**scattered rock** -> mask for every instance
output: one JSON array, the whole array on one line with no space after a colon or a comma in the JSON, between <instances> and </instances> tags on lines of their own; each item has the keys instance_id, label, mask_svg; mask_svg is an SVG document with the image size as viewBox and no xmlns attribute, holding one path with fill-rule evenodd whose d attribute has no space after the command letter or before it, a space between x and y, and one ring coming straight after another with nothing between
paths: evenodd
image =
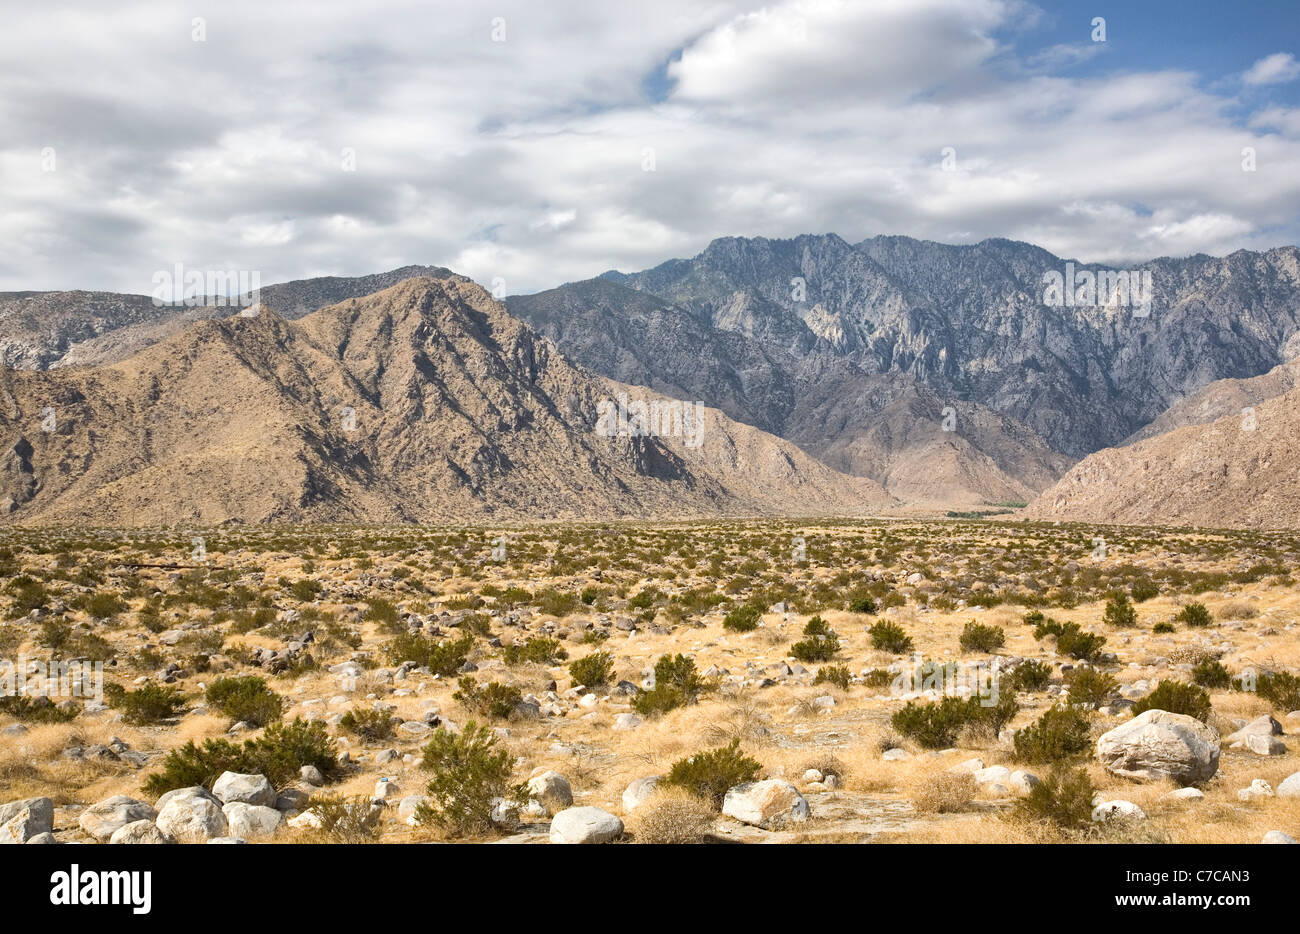
<instances>
[{"instance_id":1,"label":"scattered rock","mask_svg":"<svg viewBox=\"0 0 1300 934\"><path fill-rule=\"evenodd\" d=\"M770 779L736 786L727 791L723 802L722 813L744 823L770 830L788 822L805 822L809 815L808 803L795 786L783 780Z\"/></svg>"},{"instance_id":2,"label":"scattered rock","mask_svg":"<svg viewBox=\"0 0 1300 934\"><path fill-rule=\"evenodd\" d=\"M228 823L219 800L200 787L171 791L158 800L160 805L155 823L160 830L182 842L202 842L213 837L224 836L228 831Z\"/></svg>"},{"instance_id":3,"label":"scattered rock","mask_svg":"<svg viewBox=\"0 0 1300 934\"><path fill-rule=\"evenodd\" d=\"M103 842L113 837L116 831L128 825L141 822L152 822L157 816L156 809L147 803L124 795L115 795L91 806L83 811L78 820L79 828L99 842Z\"/></svg>"},{"instance_id":4,"label":"scattered rock","mask_svg":"<svg viewBox=\"0 0 1300 934\"><path fill-rule=\"evenodd\" d=\"M53 801L46 797L37 797L10 802L0 806L0 844L23 844L44 833L53 832Z\"/></svg>"},{"instance_id":5,"label":"scattered rock","mask_svg":"<svg viewBox=\"0 0 1300 934\"><path fill-rule=\"evenodd\" d=\"M554 816L559 812L573 805L573 796L569 782L565 777L551 770L546 770L535 775L529 779L527 786L530 797L541 805L548 815Z\"/></svg>"},{"instance_id":6,"label":"scattered rock","mask_svg":"<svg viewBox=\"0 0 1300 934\"><path fill-rule=\"evenodd\" d=\"M276 791L267 778L260 774L248 774L224 772L213 785L212 793L224 804L239 803L271 807L276 803Z\"/></svg>"},{"instance_id":7,"label":"scattered rock","mask_svg":"<svg viewBox=\"0 0 1300 934\"><path fill-rule=\"evenodd\" d=\"M551 822L549 836L550 842L556 844L597 844L609 842L622 835L624 828L623 822L616 816L597 807L570 807L555 814Z\"/></svg>"},{"instance_id":8,"label":"scattered rock","mask_svg":"<svg viewBox=\"0 0 1300 934\"><path fill-rule=\"evenodd\" d=\"M110 836L108 843L114 845L126 844L157 845L175 844L176 841L159 829L153 821L148 819L142 819L119 826Z\"/></svg>"},{"instance_id":9,"label":"scattered rock","mask_svg":"<svg viewBox=\"0 0 1300 934\"><path fill-rule=\"evenodd\" d=\"M1094 822L1104 822L1116 819L1146 819L1146 814L1136 803L1121 799L1104 802L1093 808L1091 818Z\"/></svg>"},{"instance_id":10,"label":"scattered rock","mask_svg":"<svg viewBox=\"0 0 1300 934\"><path fill-rule=\"evenodd\" d=\"M278 829L283 821L281 812L271 807L236 802L232 802L225 805L222 810L227 820L227 831L229 835L246 839L271 835Z\"/></svg>"},{"instance_id":11,"label":"scattered rock","mask_svg":"<svg viewBox=\"0 0 1300 934\"><path fill-rule=\"evenodd\" d=\"M1111 773L1127 778L1151 781L1171 779L1184 785L1206 781L1217 772L1219 757L1219 736L1215 730L1193 717L1152 709L1102 735L1097 741L1096 754L1098 761Z\"/></svg>"},{"instance_id":12,"label":"scattered rock","mask_svg":"<svg viewBox=\"0 0 1300 934\"><path fill-rule=\"evenodd\" d=\"M635 779L624 791L622 797L622 803L625 812L630 813L642 805L653 795L662 777L657 775L653 775Z\"/></svg>"}]
</instances>

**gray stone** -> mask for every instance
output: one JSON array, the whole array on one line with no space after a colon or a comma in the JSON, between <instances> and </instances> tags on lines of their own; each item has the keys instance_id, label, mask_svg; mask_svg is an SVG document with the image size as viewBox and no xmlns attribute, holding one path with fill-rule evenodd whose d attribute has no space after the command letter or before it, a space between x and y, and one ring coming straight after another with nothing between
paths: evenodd
<instances>
[{"instance_id":1,"label":"gray stone","mask_svg":"<svg viewBox=\"0 0 1300 934\"><path fill-rule=\"evenodd\" d=\"M1145 819L1147 814L1136 804L1126 800L1118 799L1104 802L1093 808L1090 818L1095 822L1104 822L1117 819L1122 820Z\"/></svg>"},{"instance_id":2,"label":"gray stone","mask_svg":"<svg viewBox=\"0 0 1300 934\"><path fill-rule=\"evenodd\" d=\"M1287 751L1286 745L1274 735L1262 733L1254 733L1245 735L1245 745L1248 750L1256 755L1269 757L1286 755Z\"/></svg>"},{"instance_id":3,"label":"gray stone","mask_svg":"<svg viewBox=\"0 0 1300 934\"><path fill-rule=\"evenodd\" d=\"M202 842L213 837L225 836L228 831L228 823L220 804L212 795L196 793L191 789L183 789L178 792L169 792L165 802L160 798L160 807L155 822L160 830L181 842Z\"/></svg>"},{"instance_id":4,"label":"gray stone","mask_svg":"<svg viewBox=\"0 0 1300 934\"><path fill-rule=\"evenodd\" d=\"M1271 830L1265 834L1261 841L1262 844L1296 844L1297 841L1284 832L1277 830Z\"/></svg>"},{"instance_id":5,"label":"gray stone","mask_svg":"<svg viewBox=\"0 0 1300 934\"><path fill-rule=\"evenodd\" d=\"M158 845L172 844L176 841L160 830L152 820L142 819L118 827L112 834L108 840L108 844L119 845L125 844Z\"/></svg>"},{"instance_id":6,"label":"gray stone","mask_svg":"<svg viewBox=\"0 0 1300 934\"><path fill-rule=\"evenodd\" d=\"M536 801L552 816L573 805L573 796L569 782L565 777L551 770L547 770L531 777L527 784L528 792L531 798Z\"/></svg>"},{"instance_id":7,"label":"gray stone","mask_svg":"<svg viewBox=\"0 0 1300 934\"><path fill-rule=\"evenodd\" d=\"M1300 772L1296 772L1289 776L1280 783L1276 790L1276 796L1286 798L1300 798Z\"/></svg>"},{"instance_id":8,"label":"gray stone","mask_svg":"<svg viewBox=\"0 0 1300 934\"><path fill-rule=\"evenodd\" d=\"M278 829L283 821L283 816L280 811L270 807L236 802L232 802L225 805L222 809L227 821L227 831L229 835L246 839L271 835Z\"/></svg>"},{"instance_id":9,"label":"gray stone","mask_svg":"<svg viewBox=\"0 0 1300 934\"><path fill-rule=\"evenodd\" d=\"M240 803L268 807L272 807L276 800L276 793L274 788L266 777L260 774L251 774L224 772L213 785L212 792L223 804Z\"/></svg>"},{"instance_id":10,"label":"gray stone","mask_svg":"<svg viewBox=\"0 0 1300 934\"><path fill-rule=\"evenodd\" d=\"M1270 715L1263 715L1245 724L1223 740L1228 743L1244 742L1249 735L1283 735L1283 729L1280 723Z\"/></svg>"},{"instance_id":11,"label":"gray stone","mask_svg":"<svg viewBox=\"0 0 1300 934\"><path fill-rule=\"evenodd\" d=\"M550 842L556 844L597 844L610 842L622 835L624 828L622 821L616 816L597 807L571 807L560 811L552 818L549 834Z\"/></svg>"},{"instance_id":12,"label":"gray stone","mask_svg":"<svg viewBox=\"0 0 1300 934\"><path fill-rule=\"evenodd\" d=\"M157 816L156 809L147 803L124 795L115 795L91 806L83 811L78 820L79 827L86 833L101 843L111 838L117 830L125 826L142 821L152 822Z\"/></svg>"},{"instance_id":13,"label":"gray stone","mask_svg":"<svg viewBox=\"0 0 1300 934\"><path fill-rule=\"evenodd\" d=\"M1216 773L1219 760L1219 735L1215 730L1193 717L1156 709L1152 709L1102 735L1097 741L1096 754L1098 761L1111 773L1127 778L1152 781L1171 779L1183 785L1206 781Z\"/></svg>"},{"instance_id":14,"label":"gray stone","mask_svg":"<svg viewBox=\"0 0 1300 934\"><path fill-rule=\"evenodd\" d=\"M809 814L808 802L791 783L776 778L735 786L727 791L724 797L722 813L744 823L770 830L787 823L807 821Z\"/></svg>"},{"instance_id":15,"label":"gray stone","mask_svg":"<svg viewBox=\"0 0 1300 934\"><path fill-rule=\"evenodd\" d=\"M645 803L654 793L662 776L653 775L636 779L625 789L622 795L622 804L625 812L630 813Z\"/></svg>"},{"instance_id":16,"label":"gray stone","mask_svg":"<svg viewBox=\"0 0 1300 934\"><path fill-rule=\"evenodd\" d=\"M52 832L53 826L53 801L46 797L37 797L10 802L0 806L0 844L22 844L43 833Z\"/></svg>"}]
</instances>

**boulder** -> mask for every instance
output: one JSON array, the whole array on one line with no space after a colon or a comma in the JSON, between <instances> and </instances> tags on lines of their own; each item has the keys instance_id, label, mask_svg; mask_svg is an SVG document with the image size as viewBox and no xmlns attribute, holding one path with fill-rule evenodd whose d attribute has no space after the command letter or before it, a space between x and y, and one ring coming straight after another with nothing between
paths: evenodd
<instances>
[{"instance_id":1,"label":"boulder","mask_svg":"<svg viewBox=\"0 0 1300 934\"><path fill-rule=\"evenodd\" d=\"M806 800L794 785L779 778L737 785L727 791L723 802L722 813L744 823L770 830L789 822L802 822L808 819L810 811Z\"/></svg>"},{"instance_id":2,"label":"boulder","mask_svg":"<svg viewBox=\"0 0 1300 934\"><path fill-rule=\"evenodd\" d=\"M530 798L536 801L545 809L546 813L552 816L573 805L573 796L569 782L565 777L553 771L545 770L531 777L527 784L528 791Z\"/></svg>"},{"instance_id":3,"label":"boulder","mask_svg":"<svg viewBox=\"0 0 1300 934\"><path fill-rule=\"evenodd\" d=\"M1092 809L1091 818L1094 822L1104 822L1117 819L1145 819L1147 814L1136 804L1126 800L1114 800L1103 802Z\"/></svg>"},{"instance_id":4,"label":"boulder","mask_svg":"<svg viewBox=\"0 0 1300 934\"><path fill-rule=\"evenodd\" d=\"M46 797L37 797L10 802L0 806L0 844L23 844L44 833L53 832L53 801Z\"/></svg>"},{"instance_id":5,"label":"boulder","mask_svg":"<svg viewBox=\"0 0 1300 934\"><path fill-rule=\"evenodd\" d=\"M1300 772L1296 772L1289 776L1280 783L1276 790L1276 796L1286 798L1300 798Z\"/></svg>"},{"instance_id":6,"label":"boulder","mask_svg":"<svg viewBox=\"0 0 1300 934\"><path fill-rule=\"evenodd\" d=\"M1206 797L1201 790L1194 787L1185 787L1167 793L1161 796L1164 799L1177 800L1202 800Z\"/></svg>"},{"instance_id":7,"label":"boulder","mask_svg":"<svg viewBox=\"0 0 1300 934\"><path fill-rule=\"evenodd\" d=\"M397 812L399 821L415 827L415 815L420 806L427 803L429 799L422 795L409 795L402 798L399 803Z\"/></svg>"},{"instance_id":8,"label":"boulder","mask_svg":"<svg viewBox=\"0 0 1300 934\"><path fill-rule=\"evenodd\" d=\"M278 829L283 821L283 814L274 808L260 805L253 805L240 802L232 802L225 805L222 810L227 822L227 831L229 835L246 839L271 835Z\"/></svg>"},{"instance_id":9,"label":"boulder","mask_svg":"<svg viewBox=\"0 0 1300 934\"><path fill-rule=\"evenodd\" d=\"M1264 844L1296 844L1297 841L1284 832L1277 830L1271 830L1265 834L1261 842Z\"/></svg>"},{"instance_id":10,"label":"boulder","mask_svg":"<svg viewBox=\"0 0 1300 934\"><path fill-rule=\"evenodd\" d=\"M645 803L653 794L656 789L661 777L656 775L651 775L634 780L624 791L622 797L622 803L625 812L630 813Z\"/></svg>"},{"instance_id":11,"label":"boulder","mask_svg":"<svg viewBox=\"0 0 1300 934\"><path fill-rule=\"evenodd\" d=\"M1224 741L1230 744L1238 742L1245 742L1248 736L1255 735L1283 735L1283 729L1280 723L1270 715L1262 715L1229 735Z\"/></svg>"},{"instance_id":12,"label":"boulder","mask_svg":"<svg viewBox=\"0 0 1300 934\"><path fill-rule=\"evenodd\" d=\"M1181 784L1192 784L1208 780L1217 772L1219 758L1219 735L1214 729L1192 717L1156 709L1151 709L1099 737L1096 748L1097 759L1109 772L1126 778L1151 781L1170 779Z\"/></svg>"},{"instance_id":13,"label":"boulder","mask_svg":"<svg viewBox=\"0 0 1300 934\"><path fill-rule=\"evenodd\" d=\"M168 794L159 799L160 806L155 822L160 830L182 842L203 842L213 837L225 836L228 831L228 823L219 800L200 789L182 789Z\"/></svg>"},{"instance_id":14,"label":"boulder","mask_svg":"<svg viewBox=\"0 0 1300 934\"><path fill-rule=\"evenodd\" d=\"M108 843L113 845L128 844L156 845L175 844L175 840L160 830L152 820L142 819L119 826L108 839Z\"/></svg>"},{"instance_id":15,"label":"boulder","mask_svg":"<svg viewBox=\"0 0 1300 934\"><path fill-rule=\"evenodd\" d=\"M1237 794L1239 800L1244 801L1251 801L1259 798L1274 797L1274 790L1268 782L1262 779L1256 779L1251 782L1249 787L1239 790Z\"/></svg>"},{"instance_id":16,"label":"boulder","mask_svg":"<svg viewBox=\"0 0 1300 934\"><path fill-rule=\"evenodd\" d=\"M624 828L622 821L616 816L597 807L570 807L560 811L552 818L549 835L550 842L556 844L596 844L609 842L622 835Z\"/></svg>"},{"instance_id":17,"label":"boulder","mask_svg":"<svg viewBox=\"0 0 1300 934\"><path fill-rule=\"evenodd\" d=\"M1023 770L1016 770L1009 775L1008 786L1013 793L1020 796L1028 796L1034 788L1041 784L1041 779L1033 773Z\"/></svg>"},{"instance_id":18,"label":"boulder","mask_svg":"<svg viewBox=\"0 0 1300 934\"><path fill-rule=\"evenodd\" d=\"M269 807L273 807L277 796L274 788L267 778L260 774L246 774L230 772L224 772L213 785L212 792L223 804L240 803Z\"/></svg>"},{"instance_id":19,"label":"boulder","mask_svg":"<svg viewBox=\"0 0 1300 934\"><path fill-rule=\"evenodd\" d=\"M1246 748L1256 755L1269 757L1286 755L1287 751L1286 745L1274 735L1262 733L1253 733L1247 735L1244 740Z\"/></svg>"},{"instance_id":20,"label":"boulder","mask_svg":"<svg viewBox=\"0 0 1300 934\"><path fill-rule=\"evenodd\" d=\"M124 795L115 795L97 803L84 810L78 820L79 828L100 843L107 841L120 829L128 825L139 822L152 822L157 816L156 809L147 803Z\"/></svg>"}]
</instances>

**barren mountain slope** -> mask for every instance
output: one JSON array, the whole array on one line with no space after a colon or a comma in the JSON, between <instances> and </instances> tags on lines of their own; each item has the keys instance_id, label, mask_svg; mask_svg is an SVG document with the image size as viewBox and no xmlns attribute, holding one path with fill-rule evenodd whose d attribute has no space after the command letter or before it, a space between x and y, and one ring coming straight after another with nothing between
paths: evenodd
<instances>
[{"instance_id":1,"label":"barren mountain slope","mask_svg":"<svg viewBox=\"0 0 1300 934\"><path fill-rule=\"evenodd\" d=\"M1253 423L1236 413L1207 424L1187 426L1125 447L1103 450L1084 459L1029 506L1025 513L1028 518L1151 525L1194 525L1227 528L1300 528L1300 389L1295 389L1256 405Z\"/></svg>"},{"instance_id":2,"label":"barren mountain slope","mask_svg":"<svg viewBox=\"0 0 1300 934\"><path fill-rule=\"evenodd\" d=\"M1263 401L1286 393L1300 384L1300 357L1274 368L1263 375L1244 379L1224 379L1213 382L1172 406L1149 424L1125 440L1124 444L1129 444L1189 425L1204 424L1229 415L1244 415L1243 410L1254 406Z\"/></svg>"},{"instance_id":3,"label":"barren mountain slope","mask_svg":"<svg viewBox=\"0 0 1300 934\"><path fill-rule=\"evenodd\" d=\"M117 524L244 521L431 521L479 516L584 517L776 512L789 514L870 510L890 500L872 481L838 474L777 439L707 411L701 448L690 448L682 438L605 438L594 433L597 404L621 388L574 367L467 278L411 279L376 294L340 303L293 323L266 309L255 316L204 321L112 367L0 372L0 478L12 521Z\"/></svg>"}]
</instances>

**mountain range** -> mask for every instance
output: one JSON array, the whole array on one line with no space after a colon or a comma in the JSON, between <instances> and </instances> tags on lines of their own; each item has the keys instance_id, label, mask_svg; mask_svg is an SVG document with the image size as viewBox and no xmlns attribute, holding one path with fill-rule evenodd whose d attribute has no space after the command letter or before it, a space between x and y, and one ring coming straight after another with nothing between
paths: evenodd
<instances>
[{"instance_id":1,"label":"mountain range","mask_svg":"<svg viewBox=\"0 0 1300 934\"><path fill-rule=\"evenodd\" d=\"M546 518L633 515L865 513L903 505L1009 509L1029 501L1028 516L1066 520L1295 525L1300 519L1272 475L1287 465L1285 406L1300 367L1300 252L1295 248L1146 261L1149 303L1070 289L1066 303L1051 302L1044 283L1104 278L1111 271L1006 239L956 246L894 236L849 243L832 234L782 240L723 238L696 255L635 273L614 272L501 302L445 268L419 265L365 277L310 279L263 287L257 317L237 316L230 307L157 305L149 297L88 292L0 293L0 433L7 459L0 467L0 505L17 521L420 521L491 515ZM710 428L698 450L671 436L601 437L593 431L599 403L619 395L701 404ZM1213 505L1217 481L1179 453L1227 443L1226 425L1254 406L1257 428L1238 432L1224 456L1254 460L1220 465L1229 475L1273 485L1258 516ZM341 434L335 423L346 405L362 428ZM56 431L38 428L47 407L59 417ZM1160 464L1161 483L1135 464Z\"/></svg>"}]
</instances>

